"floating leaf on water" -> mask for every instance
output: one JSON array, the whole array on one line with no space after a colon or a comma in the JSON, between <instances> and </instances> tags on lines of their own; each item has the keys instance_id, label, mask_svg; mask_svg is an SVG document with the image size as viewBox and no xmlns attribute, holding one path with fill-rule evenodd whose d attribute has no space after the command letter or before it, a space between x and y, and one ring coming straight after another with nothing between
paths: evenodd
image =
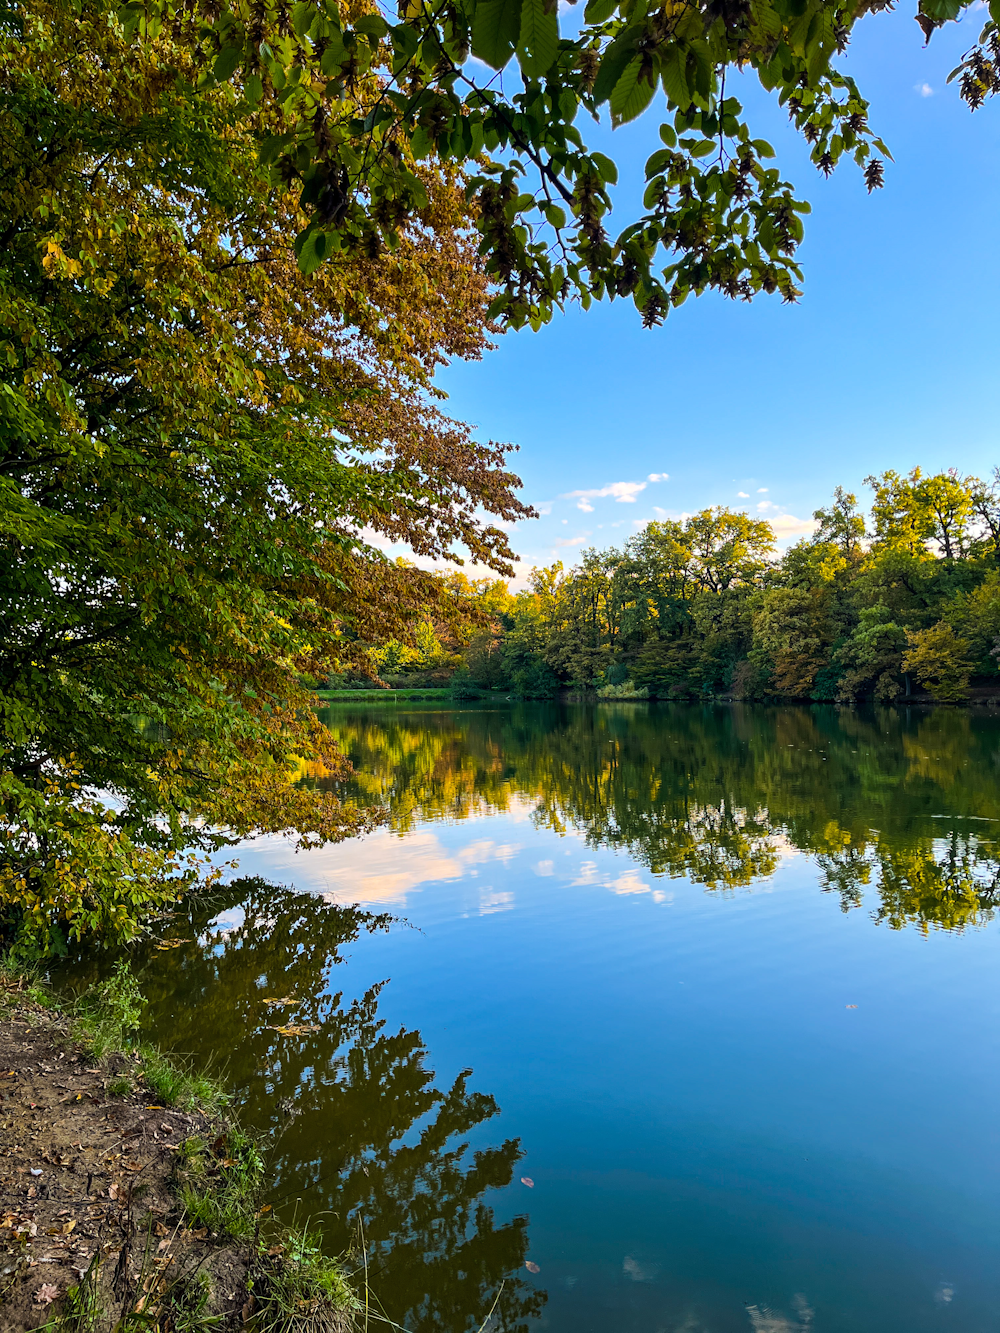
<instances>
[{"instance_id":1,"label":"floating leaf on water","mask_svg":"<svg viewBox=\"0 0 1000 1333\"><path fill-rule=\"evenodd\" d=\"M305 1024L303 1025L290 1025L278 1026L268 1025L269 1029L283 1035L298 1036L321 1030L319 1024Z\"/></svg>"},{"instance_id":2,"label":"floating leaf on water","mask_svg":"<svg viewBox=\"0 0 1000 1333\"><path fill-rule=\"evenodd\" d=\"M289 1006L299 1003L298 997L289 996L284 997L265 997L263 1001L266 1005Z\"/></svg>"},{"instance_id":3,"label":"floating leaf on water","mask_svg":"<svg viewBox=\"0 0 1000 1333\"><path fill-rule=\"evenodd\" d=\"M525 1264L525 1268L533 1274L539 1273L540 1269L538 1265L532 1261L526 1259Z\"/></svg>"},{"instance_id":4,"label":"floating leaf on water","mask_svg":"<svg viewBox=\"0 0 1000 1333\"><path fill-rule=\"evenodd\" d=\"M526 1176L521 1178L521 1183L529 1188L534 1188L534 1182L532 1178Z\"/></svg>"},{"instance_id":5,"label":"floating leaf on water","mask_svg":"<svg viewBox=\"0 0 1000 1333\"><path fill-rule=\"evenodd\" d=\"M179 947L184 943L193 941L185 939L170 939L157 942L156 947L159 951L167 950Z\"/></svg>"}]
</instances>

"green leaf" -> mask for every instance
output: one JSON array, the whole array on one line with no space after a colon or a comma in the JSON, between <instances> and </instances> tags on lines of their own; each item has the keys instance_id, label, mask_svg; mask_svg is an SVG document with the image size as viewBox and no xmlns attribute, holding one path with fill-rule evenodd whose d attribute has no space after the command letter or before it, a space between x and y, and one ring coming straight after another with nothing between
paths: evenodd
<instances>
[{"instance_id":1,"label":"green leaf","mask_svg":"<svg viewBox=\"0 0 1000 1333\"><path fill-rule=\"evenodd\" d=\"M248 103L252 106L256 106L259 102L263 93L263 86L262 81L259 76L255 74L250 74L244 82L244 94Z\"/></svg>"},{"instance_id":2,"label":"green leaf","mask_svg":"<svg viewBox=\"0 0 1000 1333\"><path fill-rule=\"evenodd\" d=\"M556 228L563 228L566 224L566 215L564 210L556 205L549 205L544 208L545 216L550 225Z\"/></svg>"},{"instance_id":3,"label":"green leaf","mask_svg":"<svg viewBox=\"0 0 1000 1333\"><path fill-rule=\"evenodd\" d=\"M300 38L306 35L309 31L313 21L317 16L317 11L314 5L305 0L300 0L292 6L292 24L295 35Z\"/></svg>"},{"instance_id":4,"label":"green leaf","mask_svg":"<svg viewBox=\"0 0 1000 1333\"><path fill-rule=\"evenodd\" d=\"M661 124L659 131L659 135L662 141L670 148L675 148L677 143L677 136L675 130L668 124Z\"/></svg>"},{"instance_id":5,"label":"green leaf","mask_svg":"<svg viewBox=\"0 0 1000 1333\"><path fill-rule=\"evenodd\" d=\"M943 20L954 20L964 7L965 0L921 0L919 8L924 13L933 18Z\"/></svg>"},{"instance_id":6,"label":"green leaf","mask_svg":"<svg viewBox=\"0 0 1000 1333\"><path fill-rule=\"evenodd\" d=\"M550 8L545 0L523 0L518 48L518 58L522 71L530 78L538 78L545 74L554 62L558 47L558 25L555 4Z\"/></svg>"},{"instance_id":7,"label":"green leaf","mask_svg":"<svg viewBox=\"0 0 1000 1333\"><path fill-rule=\"evenodd\" d=\"M225 82L229 80L243 61L244 53L242 45L232 45L223 48L217 57L213 68L216 79L220 82Z\"/></svg>"},{"instance_id":8,"label":"green leaf","mask_svg":"<svg viewBox=\"0 0 1000 1333\"><path fill-rule=\"evenodd\" d=\"M619 0L588 0L584 13L584 23L589 24L601 24L611 17L618 8Z\"/></svg>"},{"instance_id":9,"label":"green leaf","mask_svg":"<svg viewBox=\"0 0 1000 1333\"><path fill-rule=\"evenodd\" d=\"M521 0L479 0L476 6L472 28L472 53L495 69L503 69L511 58L518 40L521 20Z\"/></svg>"},{"instance_id":10,"label":"green leaf","mask_svg":"<svg viewBox=\"0 0 1000 1333\"><path fill-rule=\"evenodd\" d=\"M686 51L676 44L668 47L662 58L661 77L664 88L670 101L679 108L685 108L690 105L692 99L686 76Z\"/></svg>"},{"instance_id":11,"label":"green leaf","mask_svg":"<svg viewBox=\"0 0 1000 1333\"><path fill-rule=\"evenodd\" d=\"M600 152L592 152L591 159L601 175L602 180L611 185L617 184L618 178L618 172L616 164L609 158Z\"/></svg>"},{"instance_id":12,"label":"green leaf","mask_svg":"<svg viewBox=\"0 0 1000 1333\"><path fill-rule=\"evenodd\" d=\"M672 160L673 154L670 149L661 149L653 153L647 161L645 169L645 178L649 180L661 173Z\"/></svg>"},{"instance_id":13,"label":"green leaf","mask_svg":"<svg viewBox=\"0 0 1000 1333\"><path fill-rule=\"evenodd\" d=\"M610 101L612 116L620 124L636 119L649 104L655 90L655 85L647 79L641 79L642 59L637 55L630 63L613 91Z\"/></svg>"},{"instance_id":14,"label":"green leaf","mask_svg":"<svg viewBox=\"0 0 1000 1333\"><path fill-rule=\"evenodd\" d=\"M638 28L629 28L620 33L608 47L603 58L594 84L593 95L596 104L600 105L609 99L615 87L634 56L638 44L639 32Z\"/></svg>"},{"instance_id":15,"label":"green leaf","mask_svg":"<svg viewBox=\"0 0 1000 1333\"><path fill-rule=\"evenodd\" d=\"M389 30L389 26L380 14L367 14L360 17L355 24L355 30L366 35L380 39L386 36Z\"/></svg>"}]
</instances>

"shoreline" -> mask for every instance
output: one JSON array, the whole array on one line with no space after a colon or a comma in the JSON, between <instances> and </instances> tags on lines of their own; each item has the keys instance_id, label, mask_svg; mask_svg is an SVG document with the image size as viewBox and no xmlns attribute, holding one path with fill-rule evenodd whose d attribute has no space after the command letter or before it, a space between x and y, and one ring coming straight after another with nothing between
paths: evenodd
<instances>
[{"instance_id":1,"label":"shoreline","mask_svg":"<svg viewBox=\"0 0 1000 1333\"><path fill-rule=\"evenodd\" d=\"M263 1162L258 1146L239 1130L216 1088L173 1067L149 1048L107 1039L122 1034L121 1022L98 1007L68 1014L26 976L0 973L0 1332L101 1333L131 1316L164 1333L217 1333L246 1326L268 1329L322 1328L331 1333L350 1333L359 1303L339 1265L315 1252L275 1224L263 1196Z\"/></svg>"}]
</instances>

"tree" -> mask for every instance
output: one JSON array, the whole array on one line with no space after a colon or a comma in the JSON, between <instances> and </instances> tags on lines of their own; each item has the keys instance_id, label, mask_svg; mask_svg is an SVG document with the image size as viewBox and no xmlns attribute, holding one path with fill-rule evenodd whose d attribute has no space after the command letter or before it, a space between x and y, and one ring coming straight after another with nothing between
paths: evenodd
<instances>
[{"instance_id":1,"label":"tree","mask_svg":"<svg viewBox=\"0 0 1000 1333\"><path fill-rule=\"evenodd\" d=\"M475 444L464 427L443 415L430 394L433 368L449 356L476 356L487 343L487 285L478 265L461 183L448 168L417 167L425 206L400 224L395 250L346 252L307 278L285 239L304 219L256 170L256 135L269 125L263 112L254 128L236 113L228 87L197 90L196 50L170 32L130 45L110 8L96 0L73 12L45 0L0 19L0 543L0 936L24 932L55 948L68 932L134 930L138 916L190 881L198 866L183 859L258 830L294 828L308 842L368 827L373 814L343 805L332 790L294 788L289 779L294 758L342 775L347 769L300 680L350 663L372 671L371 647L394 636L409 643L420 619L463 616L467 605L431 574L388 560L363 536L406 541L423 557L460 559L461 549L503 573L512 556L500 521L525 516L501 447Z\"/></svg>"},{"instance_id":2,"label":"tree","mask_svg":"<svg viewBox=\"0 0 1000 1333\"><path fill-rule=\"evenodd\" d=\"M249 118L262 106L281 105L281 124L262 143L262 164L295 189L311 216L295 242L306 271L348 246L395 242L399 223L422 207L423 189L413 164L430 156L466 163L488 158L469 185L489 270L500 287L493 309L513 326L538 325L572 294L586 303L603 296L631 295L649 325L662 319L670 308L711 287L737 298L773 291L795 300L800 274L795 258L807 206L769 162L774 150L754 133L726 75L750 72L784 108L809 145L814 165L827 175L846 154L862 169L869 191L881 185L888 149L868 124L868 105L855 83L835 67L859 19L887 7L881 0L755 0L755 4L676 0L653 6L629 0L589 0L576 33L560 31L558 7L543 0L403 0L390 18L364 0L333 7L322 0L228 0L207 10L184 0L128 0L123 12L137 43L154 41L162 30L180 31L194 50L203 83L229 82ZM664 121L647 166L643 207L612 240L604 229L618 170L611 159L586 147L576 120L609 113L613 127L636 118L655 102ZM961 67L960 95L974 108L1000 88L1000 42L993 13ZM964 14L973 0L920 0L917 19L925 35ZM517 66L505 84L468 60L470 52L494 72Z\"/></svg>"},{"instance_id":3,"label":"tree","mask_svg":"<svg viewBox=\"0 0 1000 1333\"><path fill-rule=\"evenodd\" d=\"M927 629L907 632L908 647L902 663L904 671L913 673L919 681L929 689L935 699L942 702L962 702L968 697L969 683L973 664L969 659L967 642L956 634L952 626L943 621Z\"/></svg>"}]
</instances>

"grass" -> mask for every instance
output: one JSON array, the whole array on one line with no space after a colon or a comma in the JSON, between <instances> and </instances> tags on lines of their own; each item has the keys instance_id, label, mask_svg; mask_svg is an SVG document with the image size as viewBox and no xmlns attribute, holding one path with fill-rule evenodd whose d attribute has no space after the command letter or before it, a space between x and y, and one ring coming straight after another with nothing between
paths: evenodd
<instances>
[{"instance_id":1,"label":"grass","mask_svg":"<svg viewBox=\"0 0 1000 1333\"><path fill-rule=\"evenodd\" d=\"M254 1308L254 1323L259 1333L344 1333L356 1327L356 1316L363 1308L357 1295L349 1283L339 1262L323 1255L319 1238L304 1228L287 1232L283 1246L274 1247L262 1258L251 1281L251 1295Z\"/></svg>"},{"instance_id":2,"label":"grass","mask_svg":"<svg viewBox=\"0 0 1000 1333\"><path fill-rule=\"evenodd\" d=\"M452 696L449 688L415 688L413 689L359 689L317 690L316 695L326 703L384 702L415 701L436 701L447 700Z\"/></svg>"},{"instance_id":3,"label":"grass","mask_svg":"<svg viewBox=\"0 0 1000 1333\"><path fill-rule=\"evenodd\" d=\"M106 1086L109 1096L126 1096L141 1089L152 1092L161 1103L205 1111L218 1125L206 1138L191 1136L180 1145L172 1177L178 1208L188 1229L217 1239L222 1246L240 1245L248 1266L245 1324L255 1333L354 1333L364 1309L340 1261L323 1253L319 1237L305 1228L286 1228L269 1219L270 1207L262 1204L267 1171L260 1143L236 1125L218 1120L229 1099L215 1081L181 1067L154 1048L136 1040L145 1001L125 961L118 964L110 977L70 1004L63 1003L33 973L11 968L0 959L0 1016L40 1009L58 1014L59 1031L82 1047L95 1063L119 1066ZM101 1281L102 1252L97 1252L89 1269L35 1333L219 1333L222 1316L209 1314L211 1278L199 1265L168 1280L156 1260L155 1245L148 1241L137 1290L151 1293L136 1305L119 1303L106 1279Z\"/></svg>"},{"instance_id":4,"label":"grass","mask_svg":"<svg viewBox=\"0 0 1000 1333\"><path fill-rule=\"evenodd\" d=\"M191 1228L207 1227L211 1232L241 1240L256 1235L259 1230L264 1176L264 1161L257 1142L238 1127L229 1126L210 1145L197 1136L184 1140L175 1170L178 1195Z\"/></svg>"}]
</instances>

